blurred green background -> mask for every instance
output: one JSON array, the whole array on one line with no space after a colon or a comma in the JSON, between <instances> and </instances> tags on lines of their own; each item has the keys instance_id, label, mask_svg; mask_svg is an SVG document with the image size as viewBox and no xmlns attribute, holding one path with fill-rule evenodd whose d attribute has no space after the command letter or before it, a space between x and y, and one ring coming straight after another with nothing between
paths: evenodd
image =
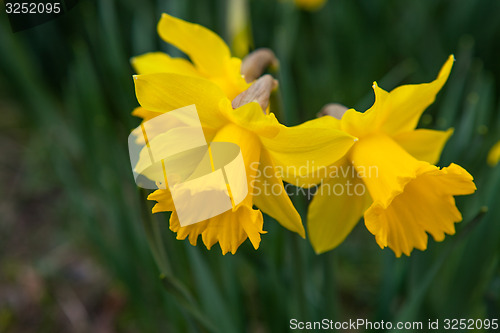
<instances>
[{"instance_id":1,"label":"blurred green background","mask_svg":"<svg viewBox=\"0 0 500 333\"><path fill-rule=\"evenodd\" d=\"M178 57L180 52L160 41L155 29L162 11L213 29L228 41L231 35L228 23L233 14L227 0L103 1L82 0L70 12L53 21L23 32L12 33L4 12L0 17L0 332L270 332L287 332L292 317L302 321L363 319L374 321L423 321L450 318L500 318L500 167L486 166L487 151L500 137L500 2L488 0L373 0L329 0L318 12L303 12L287 1L253 0L247 1L254 47L269 47L275 51L282 65L278 74L284 124L293 125L312 118L325 103L338 102L363 111L373 103L371 84L375 80L387 91L401 84L428 82L434 79L449 54L454 53L457 60L447 84L421 120L421 127L440 129L455 128L455 134L447 145L439 165L446 166L453 161L463 166L476 178L477 194L456 200L465 220L457 226L457 234L440 243L430 240L427 252L414 251L411 257L396 259L390 250L380 250L373 237L361 223L340 247L324 255L314 255L310 244L266 217L261 245L257 252L247 240L234 255L222 256L217 245L211 251L177 240L168 229L168 214L150 215L147 210L151 207L133 181L126 144L129 131L140 123L129 114L136 105L129 58L146 52L162 50ZM177 280L161 279L153 254L170 269ZM305 215L306 200L297 200L297 205ZM175 286L176 280L186 287L190 295Z\"/></svg>"}]
</instances>

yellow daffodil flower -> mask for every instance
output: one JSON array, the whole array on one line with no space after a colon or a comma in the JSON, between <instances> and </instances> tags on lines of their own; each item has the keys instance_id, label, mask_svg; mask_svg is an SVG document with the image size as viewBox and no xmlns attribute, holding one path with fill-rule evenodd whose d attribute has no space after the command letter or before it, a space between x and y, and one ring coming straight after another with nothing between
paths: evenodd
<instances>
[{"instance_id":1,"label":"yellow daffodil flower","mask_svg":"<svg viewBox=\"0 0 500 333\"><path fill-rule=\"evenodd\" d=\"M499 141L492 147L488 155L487 161L490 166L494 166L497 165L500 160L500 141Z\"/></svg>"},{"instance_id":2,"label":"yellow daffodil flower","mask_svg":"<svg viewBox=\"0 0 500 333\"><path fill-rule=\"evenodd\" d=\"M250 84L246 82L241 73L241 59L232 57L228 46L216 33L200 25L187 22L164 13L161 18L158 25L158 33L163 40L173 45L185 53L191 61L181 58L173 58L162 52L153 52L132 58L132 65L138 74L165 73L173 73L208 79L220 87L227 97L231 100L248 88ZM159 114L140 107L135 110L132 114L147 120L152 118Z\"/></svg>"},{"instance_id":3,"label":"yellow daffodil flower","mask_svg":"<svg viewBox=\"0 0 500 333\"><path fill-rule=\"evenodd\" d=\"M295 5L300 8L305 10L312 11L318 10L322 7L323 7L326 2L326 0L294 0Z\"/></svg>"},{"instance_id":4,"label":"yellow daffodil flower","mask_svg":"<svg viewBox=\"0 0 500 333\"><path fill-rule=\"evenodd\" d=\"M446 234L455 234L454 223L461 221L462 217L455 204L454 196L470 194L476 190L471 174L455 163L441 169L433 165L438 161L442 150L453 130L441 131L425 129L415 129L422 113L431 104L449 76L454 59L451 55L438 75L437 79L430 83L400 86L390 92L383 90L374 82L375 104L363 114L352 109L347 110L340 120L327 116L331 128L345 131L359 139L342 159L328 168L329 176L319 187L309 207L308 220L309 237L316 252L320 253L333 249L343 241L364 214L365 225L373 235L381 248L390 247L398 257L403 253L408 256L414 248L422 250L427 249L428 233L437 241L442 241Z\"/></svg>"},{"instance_id":5,"label":"yellow daffodil flower","mask_svg":"<svg viewBox=\"0 0 500 333\"><path fill-rule=\"evenodd\" d=\"M169 191L160 189L151 194L148 199L157 201L152 212L173 211L170 221L170 229L177 233L177 239L188 239L192 245L196 245L199 234L208 249L218 242L224 254L229 252L234 253L248 237L256 250L259 246L264 225L261 210L275 219L284 227L305 237L305 232L299 215L293 206L285 190L277 166L301 167L309 156L316 156L315 162L319 165L329 165L346 153L356 140L352 136L338 130L332 130L322 125L324 119L316 119L299 126L289 128L280 124L272 113L263 112L264 107L255 102L251 102L233 109L232 103L220 86L209 80L198 77L171 73L135 75L136 95L141 106L152 112L162 113L194 104L197 109L207 142L232 142L240 147L247 175L248 194L243 201L232 209L210 219L191 225L181 226ZM253 205L257 206L260 210L254 209Z\"/></svg>"}]
</instances>

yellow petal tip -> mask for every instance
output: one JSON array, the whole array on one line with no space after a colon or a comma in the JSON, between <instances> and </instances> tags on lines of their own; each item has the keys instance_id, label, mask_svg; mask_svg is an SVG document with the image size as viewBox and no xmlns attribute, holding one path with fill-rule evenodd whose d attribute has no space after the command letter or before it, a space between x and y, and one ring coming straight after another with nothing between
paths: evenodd
<instances>
[{"instance_id":1,"label":"yellow petal tip","mask_svg":"<svg viewBox=\"0 0 500 333\"><path fill-rule=\"evenodd\" d=\"M316 255L320 255L321 254L325 252L323 251L317 250L313 248L314 251Z\"/></svg>"}]
</instances>

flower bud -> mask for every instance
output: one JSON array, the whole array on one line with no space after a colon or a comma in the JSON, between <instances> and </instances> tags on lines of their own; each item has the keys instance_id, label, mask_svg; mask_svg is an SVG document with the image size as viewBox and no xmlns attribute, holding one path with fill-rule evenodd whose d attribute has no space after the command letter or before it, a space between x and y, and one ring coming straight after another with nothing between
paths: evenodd
<instances>
[{"instance_id":1,"label":"flower bud","mask_svg":"<svg viewBox=\"0 0 500 333\"><path fill-rule=\"evenodd\" d=\"M241 93L233 99L232 104L233 110L239 107L254 101L258 102L264 112L267 108L269 104L269 100L271 92L278 86L278 81L274 79L271 75L268 74L263 76L258 79L246 90Z\"/></svg>"},{"instance_id":2,"label":"flower bud","mask_svg":"<svg viewBox=\"0 0 500 333\"><path fill-rule=\"evenodd\" d=\"M337 103L329 103L331 104L326 104L320 111L317 115L317 117L327 116L331 116L335 118L340 120L344 114L348 109L347 107L341 104Z\"/></svg>"},{"instance_id":3,"label":"flower bud","mask_svg":"<svg viewBox=\"0 0 500 333\"><path fill-rule=\"evenodd\" d=\"M252 52L245 57L242 62L241 69L241 73L245 78L246 82L250 83L260 77L268 67L275 70L279 67L279 62L272 50L265 48L261 48Z\"/></svg>"}]
</instances>

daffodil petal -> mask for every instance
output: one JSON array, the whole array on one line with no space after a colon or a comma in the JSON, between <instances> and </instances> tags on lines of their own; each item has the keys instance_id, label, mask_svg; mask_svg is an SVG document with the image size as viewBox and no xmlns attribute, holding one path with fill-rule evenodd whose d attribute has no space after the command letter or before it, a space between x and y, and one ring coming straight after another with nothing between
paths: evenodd
<instances>
[{"instance_id":1,"label":"daffodil petal","mask_svg":"<svg viewBox=\"0 0 500 333\"><path fill-rule=\"evenodd\" d=\"M205 245L209 250L217 241L221 248L223 255L230 251L234 255L239 247L248 237L255 249L258 249L261 239L260 234L265 233L262 229L263 225L263 220L261 212L245 205L241 205L235 212L231 211L226 212L216 217L209 219L206 227L202 234L202 238Z\"/></svg>"},{"instance_id":2,"label":"daffodil petal","mask_svg":"<svg viewBox=\"0 0 500 333\"><path fill-rule=\"evenodd\" d=\"M209 224L210 219L193 224L182 227L178 218L177 212L174 210L170 218L170 230L176 233L176 239L181 240L188 238L191 245L196 246L197 242L198 236L204 232Z\"/></svg>"},{"instance_id":3,"label":"daffodil petal","mask_svg":"<svg viewBox=\"0 0 500 333\"><path fill-rule=\"evenodd\" d=\"M178 48L188 55L198 69L207 76L219 76L226 71L226 67L231 57L229 48L223 40L214 32L200 25L187 22L164 13L158 25L158 33L162 39Z\"/></svg>"},{"instance_id":4,"label":"daffodil petal","mask_svg":"<svg viewBox=\"0 0 500 333\"><path fill-rule=\"evenodd\" d=\"M351 108L346 111L339 122L341 127L337 126L333 128L338 128L361 139L361 138L371 134L377 129L376 125L378 120L379 114L384 113L383 109L387 100L389 93L378 86L375 81L372 86L375 93L375 102L369 109L364 112L359 112Z\"/></svg>"},{"instance_id":5,"label":"daffodil petal","mask_svg":"<svg viewBox=\"0 0 500 333\"><path fill-rule=\"evenodd\" d=\"M304 177L318 169L323 168L336 162L346 154L355 142L356 138L344 132L329 128L331 121L330 117L321 117L293 127L288 127L282 126L280 131L272 140L261 136L261 141L263 145L270 154L276 165L286 171L283 175L283 179L288 182L295 184L298 177Z\"/></svg>"},{"instance_id":6,"label":"daffodil petal","mask_svg":"<svg viewBox=\"0 0 500 333\"><path fill-rule=\"evenodd\" d=\"M338 119L332 116L326 115L321 117L320 116L321 121L319 122L309 123L311 122L306 122L303 124L304 126L315 127L327 128L339 130L342 130L342 125L341 120Z\"/></svg>"},{"instance_id":7,"label":"daffodil petal","mask_svg":"<svg viewBox=\"0 0 500 333\"><path fill-rule=\"evenodd\" d=\"M403 191L405 186L410 180L415 178L417 170L423 165L429 164L422 161L418 161L387 135L383 135L370 136L362 139L354 145L349 155L350 161L355 167L358 173L366 185L374 202L385 208L389 205L394 198Z\"/></svg>"},{"instance_id":8,"label":"daffodil petal","mask_svg":"<svg viewBox=\"0 0 500 333\"><path fill-rule=\"evenodd\" d=\"M339 176L335 178L330 178L320 185L310 204L308 211L308 220L307 225L309 238L314 249L319 254L331 250L341 244L360 219L365 211L371 205L371 199L361 179L357 176L353 166L348 163L345 163L339 166L343 171L339 172Z\"/></svg>"},{"instance_id":9,"label":"daffodil petal","mask_svg":"<svg viewBox=\"0 0 500 333\"><path fill-rule=\"evenodd\" d=\"M251 201L251 194L253 191L252 184L253 184L252 180L255 179L255 176L258 170L255 167L259 160L261 151L261 145L257 137L249 131L233 123L229 123L217 132L212 142L230 142L239 146L244 163L247 178L248 194L247 198Z\"/></svg>"},{"instance_id":10,"label":"daffodil petal","mask_svg":"<svg viewBox=\"0 0 500 333\"><path fill-rule=\"evenodd\" d=\"M419 160L425 161L431 164L436 164L439 160L442 151L447 141L453 133L453 129L449 129L446 131L441 131L425 129L419 129L412 131L398 134L392 138L409 153L414 157Z\"/></svg>"},{"instance_id":11,"label":"daffodil petal","mask_svg":"<svg viewBox=\"0 0 500 333\"><path fill-rule=\"evenodd\" d=\"M321 183L331 178L337 178L342 176L343 169L343 165L348 162L347 156L345 156L336 162L326 167L322 168L315 168L314 166L306 165L305 168L310 168L314 170L310 173L306 174L295 175L284 167L282 174L287 174L287 182L297 187L305 188L309 188L316 187Z\"/></svg>"},{"instance_id":12,"label":"daffodil petal","mask_svg":"<svg viewBox=\"0 0 500 333\"><path fill-rule=\"evenodd\" d=\"M188 60L181 58L173 58L162 52L151 52L132 58L131 62L136 72L139 74L168 73L173 73L191 76L198 76L198 73L193 65Z\"/></svg>"},{"instance_id":13,"label":"daffodil petal","mask_svg":"<svg viewBox=\"0 0 500 333\"><path fill-rule=\"evenodd\" d=\"M221 72L216 76L207 76L210 80L218 85L223 90L226 95L228 99L232 100L238 95L250 87L251 83L247 83L241 73L241 59L233 57L226 65L226 72Z\"/></svg>"},{"instance_id":14,"label":"daffodil petal","mask_svg":"<svg viewBox=\"0 0 500 333\"><path fill-rule=\"evenodd\" d=\"M146 110L145 108L141 107L136 107L132 112L131 114L134 116L141 118L145 121L149 120L157 116L162 114L163 113L152 111Z\"/></svg>"},{"instance_id":15,"label":"daffodil petal","mask_svg":"<svg viewBox=\"0 0 500 333\"><path fill-rule=\"evenodd\" d=\"M170 229L177 234L175 239L182 240L188 238L191 245L196 246L199 235L202 235L202 239L205 245L209 250L218 242L224 255L228 252L235 254L239 246L248 238L249 238L254 248L258 249L261 239L260 235L266 233L263 229L263 221L262 214L259 210L255 210L246 205L241 205L234 211L227 211L217 216L197 223L182 227L180 224L177 213L173 212L170 219Z\"/></svg>"},{"instance_id":16,"label":"daffodil petal","mask_svg":"<svg viewBox=\"0 0 500 333\"><path fill-rule=\"evenodd\" d=\"M156 117L163 114L163 112L149 111L142 107L136 107L131 114L135 116L143 119L143 121L147 121ZM217 129L210 127L204 127L202 123L203 132L206 140L208 143L212 140L215 135ZM148 139L151 140L157 135L162 133L156 133L154 130L156 129L161 132L161 128L154 126L149 128L148 135ZM143 141L144 137L140 135L141 141Z\"/></svg>"},{"instance_id":17,"label":"daffodil petal","mask_svg":"<svg viewBox=\"0 0 500 333\"><path fill-rule=\"evenodd\" d=\"M300 216L293 205L284 188L282 180L277 172L276 168L269 153L262 149L261 155L260 164L253 186L254 190L253 199L254 204L265 213L277 220L281 225L291 231L296 232L305 239L305 231Z\"/></svg>"},{"instance_id":18,"label":"daffodil petal","mask_svg":"<svg viewBox=\"0 0 500 333\"><path fill-rule=\"evenodd\" d=\"M232 109L230 101L226 99L221 101L221 110L228 110L226 115L230 121L254 133L259 136L270 138L275 137L283 126L279 123L274 114L264 114L260 105L256 102L252 102L244 105L236 109Z\"/></svg>"},{"instance_id":19,"label":"daffodil petal","mask_svg":"<svg viewBox=\"0 0 500 333\"><path fill-rule=\"evenodd\" d=\"M231 123L219 129L212 142L231 142L236 144L240 147L245 166L245 170L247 178L247 184L249 187L247 197L238 205L232 209L202 222L201 222L181 228L177 220L177 215L173 214L171 220L171 229L177 233L177 239L184 239L188 236L190 241L194 246L199 235L202 234L202 240L209 250L214 244L219 243L223 254L230 252L234 254L239 246L248 238L256 250L259 246L260 242L260 234L265 233L262 229L263 225L262 212L252 209L252 202L253 182L257 169L252 169L250 165L258 163L260 152L260 143L255 135L248 131L236 125ZM217 169L217 163L214 158L214 165Z\"/></svg>"},{"instance_id":20,"label":"daffodil petal","mask_svg":"<svg viewBox=\"0 0 500 333\"><path fill-rule=\"evenodd\" d=\"M134 79L137 98L142 107L150 111L163 113L194 104L196 107L200 120L203 126L211 128L218 128L227 122L219 108L219 104L222 99L226 98L224 94L218 86L208 80L171 73L158 73L154 74L136 75Z\"/></svg>"},{"instance_id":21,"label":"daffodil petal","mask_svg":"<svg viewBox=\"0 0 500 333\"><path fill-rule=\"evenodd\" d=\"M158 189L149 195L147 199L153 201L157 201L151 212L155 213L168 211L172 211L176 209L175 208L171 194L169 190L167 189Z\"/></svg>"},{"instance_id":22,"label":"daffodil petal","mask_svg":"<svg viewBox=\"0 0 500 333\"><path fill-rule=\"evenodd\" d=\"M433 103L437 94L441 89L447 80L454 62L454 58L451 54L448 59L441 69L437 79L429 83L408 85L399 86L389 93L382 106L377 113L377 122L372 126L388 134L395 134L409 131L415 129L422 114L429 105Z\"/></svg>"},{"instance_id":23,"label":"daffodil petal","mask_svg":"<svg viewBox=\"0 0 500 333\"><path fill-rule=\"evenodd\" d=\"M403 192L396 196L389 206L385 208L375 202L365 213L365 224L369 231L376 236L376 240L381 248L388 246L394 251L397 257L404 253L409 256L414 247L424 251L427 247L427 233L431 234L436 241L441 241L445 238L445 234L455 234L454 223L461 221L462 217L455 204L454 196L470 194L474 192L476 188L471 175L460 166L453 164L446 168L441 169L426 163L418 169L416 177L407 183Z\"/></svg>"}]
</instances>

